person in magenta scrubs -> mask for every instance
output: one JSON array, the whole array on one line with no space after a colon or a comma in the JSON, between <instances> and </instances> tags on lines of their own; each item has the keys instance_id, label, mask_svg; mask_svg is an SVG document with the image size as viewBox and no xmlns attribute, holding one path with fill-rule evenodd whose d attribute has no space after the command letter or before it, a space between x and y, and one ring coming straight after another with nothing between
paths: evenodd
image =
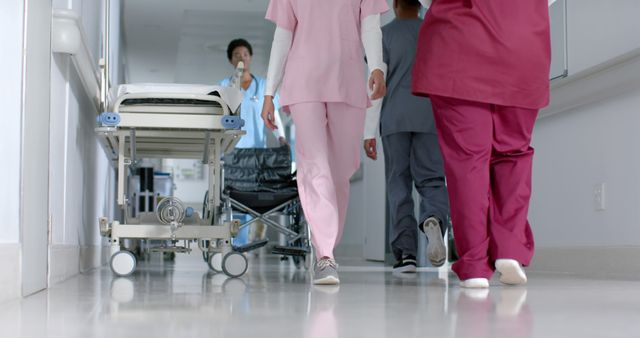
<instances>
[{"instance_id":1,"label":"person in magenta scrubs","mask_svg":"<svg viewBox=\"0 0 640 338\"><path fill-rule=\"evenodd\" d=\"M271 0L265 17L276 25L269 66L262 116L268 128L275 129L272 99L280 84L280 104L283 112L291 114L295 127L297 142L295 148L298 168L297 177L299 192L304 212L311 229L312 241L318 261L315 266L313 279L315 284L339 284L339 279L333 251L339 242L342 235L349 199L349 180L360 165L360 138L364 130L365 111L370 105L370 99L377 99L385 95L384 66L382 60L382 34L380 28L380 14L388 10L386 0ZM369 88L372 92L370 98L367 92L367 76L365 76L363 46L369 68Z\"/></svg>"},{"instance_id":2,"label":"person in magenta scrubs","mask_svg":"<svg viewBox=\"0 0 640 338\"><path fill-rule=\"evenodd\" d=\"M460 279L463 287L486 288L494 270L499 270L501 282L508 284L524 284L527 280L523 267L529 265L534 252L534 240L527 216L531 192L532 159L534 151L530 144L532 132L539 109L547 105L549 98L550 36L547 0L520 1L504 0L435 0L429 8L419 34L419 44L414 68L412 89L414 94L427 96L431 98L441 148L444 160L456 246L461 258L453 265L453 269Z\"/></svg>"}]
</instances>

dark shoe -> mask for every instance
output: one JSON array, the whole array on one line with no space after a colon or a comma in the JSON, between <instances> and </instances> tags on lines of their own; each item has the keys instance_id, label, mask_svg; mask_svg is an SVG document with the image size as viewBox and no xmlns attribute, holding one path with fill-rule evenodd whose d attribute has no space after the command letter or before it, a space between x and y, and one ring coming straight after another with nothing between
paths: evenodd
<instances>
[{"instance_id":1,"label":"dark shoe","mask_svg":"<svg viewBox=\"0 0 640 338\"><path fill-rule=\"evenodd\" d=\"M416 261L416 257L412 255L406 255L393 266L393 272L396 273L415 273L416 271L417 262Z\"/></svg>"}]
</instances>

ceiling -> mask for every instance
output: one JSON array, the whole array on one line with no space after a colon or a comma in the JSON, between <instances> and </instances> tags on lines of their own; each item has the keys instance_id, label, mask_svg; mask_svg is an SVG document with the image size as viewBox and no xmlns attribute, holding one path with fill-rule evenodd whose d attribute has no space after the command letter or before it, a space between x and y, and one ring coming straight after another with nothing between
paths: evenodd
<instances>
[{"instance_id":1,"label":"ceiling","mask_svg":"<svg viewBox=\"0 0 640 338\"><path fill-rule=\"evenodd\" d=\"M122 21L126 82L156 82L201 83L207 84L216 83L223 78L231 75L232 69L226 57L226 48L229 41L239 37L245 38L253 45L254 53L251 71L255 74L264 76L266 72L271 42L275 26L264 18L269 0L121 0L123 12ZM393 15L390 11L381 18L383 23L390 21ZM393 0L388 0L389 5Z\"/></svg>"},{"instance_id":2,"label":"ceiling","mask_svg":"<svg viewBox=\"0 0 640 338\"><path fill-rule=\"evenodd\" d=\"M254 59L252 69L254 73L264 75L274 28L273 24L264 19L268 0L123 0L123 35L127 82L217 83L221 78L231 75L232 69L226 58L226 46L230 40L240 37L247 39L254 46Z\"/></svg>"}]
</instances>

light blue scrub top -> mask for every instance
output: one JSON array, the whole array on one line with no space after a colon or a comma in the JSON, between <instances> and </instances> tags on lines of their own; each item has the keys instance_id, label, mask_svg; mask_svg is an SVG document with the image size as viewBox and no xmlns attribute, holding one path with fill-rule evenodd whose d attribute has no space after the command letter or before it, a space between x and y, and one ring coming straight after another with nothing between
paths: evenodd
<instances>
[{"instance_id":1,"label":"light blue scrub top","mask_svg":"<svg viewBox=\"0 0 640 338\"><path fill-rule=\"evenodd\" d=\"M242 129L246 131L246 135L243 136L235 147L240 148L266 148L267 144L266 132L268 132L261 117L262 108L263 106L266 81L264 78L254 75L252 81L247 90L241 89L244 96L241 106L241 117L246 122ZM231 77L222 80L219 85L227 88L231 82ZM279 102L279 97L276 93L274 97L274 105L276 108L275 114L278 114Z\"/></svg>"}]
</instances>

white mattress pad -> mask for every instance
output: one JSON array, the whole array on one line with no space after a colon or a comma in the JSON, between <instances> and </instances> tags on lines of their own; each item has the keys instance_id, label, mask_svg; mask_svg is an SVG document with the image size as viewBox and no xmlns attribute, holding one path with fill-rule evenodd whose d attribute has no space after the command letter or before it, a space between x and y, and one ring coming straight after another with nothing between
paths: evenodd
<instances>
[{"instance_id":1,"label":"white mattress pad","mask_svg":"<svg viewBox=\"0 0 640 338\"><path fill-rule=\"evenodd\" d=\"M153 95L154 93L169 94L184 94L207 95L215 91L219 93L221 98L227 103L232 112L236 111L243 99L243 93L239 90L234 88L215 85L191 84L161 83L140 83L136 84L125 84L118 86L117 93L118 98L126 94L145 94L149 96Z\"/></svg>"}]
</instances>

